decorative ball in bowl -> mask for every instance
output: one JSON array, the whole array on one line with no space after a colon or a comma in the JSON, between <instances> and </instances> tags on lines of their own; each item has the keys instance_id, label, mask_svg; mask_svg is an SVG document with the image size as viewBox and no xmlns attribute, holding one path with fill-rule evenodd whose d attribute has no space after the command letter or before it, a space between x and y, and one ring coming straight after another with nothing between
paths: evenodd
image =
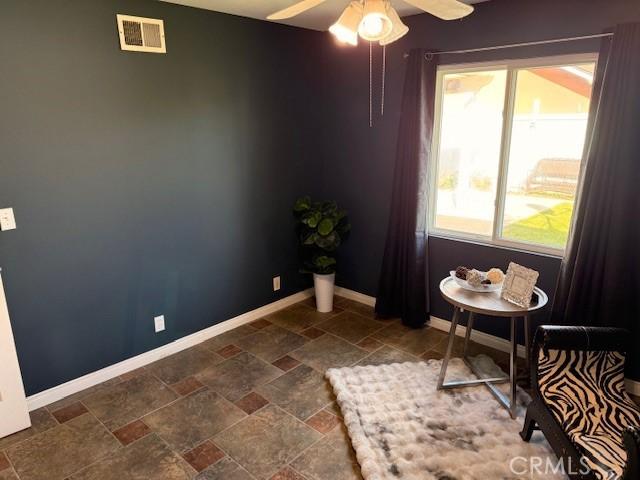
<instances>
[{"instance_id":1,"label":"decorative ball in bowl","mask_svg":"<svg viewBox=\"0 0 640 480\"><path fill-rule=\"evenodd\" d=\"M501 290L504 279L504 274L499 268L493 268L486 272L461 266L458 266L455 271L450 271L450 275L459 286L465 289L475 292L491 292Z\"/></svg>"}]
</instances>

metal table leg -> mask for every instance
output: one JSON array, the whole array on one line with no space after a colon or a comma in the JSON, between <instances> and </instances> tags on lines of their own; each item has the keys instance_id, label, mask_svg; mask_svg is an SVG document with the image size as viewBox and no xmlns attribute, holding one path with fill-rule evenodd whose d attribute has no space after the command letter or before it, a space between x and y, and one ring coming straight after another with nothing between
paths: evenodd
<instances>
[{"instance_id":1,"label":"metal table leg","mask_svg":"<svg viewBox=\"0 0 640 480\"><path fill-rule=\"evenodd\" d=\"M530 359L531 350L530 335L530 316L525 314L524 319L524 325L525 333L524 331L525 341L525 356L526 366L527 372L530 372L530 366L531 368Z\"/></svg>"},{"instance_id":2,"label":"metal table leg","mask_svg":"<svg viewBox=\"0 0 640 480\"><path fill-rule=\"evenodd\" d=\"M517 340L516 335L517 325L517 321L516 317L511 317L511 331L510 354L510 403L508 406L509 412L512 418L516 418L516 391L517 387L516 383L517 363Z\"/></svg>"},{"instance_id":3,"label":"metal table leg","mask_svg":"<svg viewBox=\"0 0 640 480\"><path fill-rule=\"evenodd\" d=\"M482 378L482 374L475 367L472 362L468 361L466 355L468 343L473 326L474 314L470 313L465 340L463 360L472 373L479 378L472 380L456 380L445 383L446 372L453 350L456 334L456 330L462 310L458 307L454 307L454 311L451 324L446 352L443 359L437 385L437 390L481 385L485 385L502 406L508 410L511 417L515 419L516 409L516 376L517 346L516 337L517 317L512 317L511 322L510 363L510 369L509 376ZM510 386L509 393L506 395L495 385L509 382Z\"/></svg>"},{"instance_id":4,"label":"metal table leg","mask_svg":"<svg viewBox=\"0 0 640 480\"><path fill-rule=\"evenodd\" d=\"M441 370L438 380L437 388L438 390L442 389L446 372L451 355L456 334L456 330L458 321L459 320L460 310L458 307L454 307L454 311L451 323L447 347L445 355L443 359Z\"/></svg>"},{"instance_id":5,"label":"metal table leg","mask_svg":"<svg viewBox=\"0 0 640 480\"><path fill-rule=\"evenodd\" d=\"M463 357L467 358L468 345L471 333L473 328L473 324L475 315L474 312L469 312L469 315L466 328L466 333L464 343L463 353Z\"/></svg>"},{"instance_id":6,"label":"metal table leg","mask_svg":"<svg viewBox=\"0 0 640 480\"><path fill-rule=\"evenodd\" d=\"M447 349L443 361L437 385L437 390L471 386L482 384L486 385L501 403L508 408L504 401L502 393L492 384L497 383L504 383L509 381L509 377L500 377L482 378L481 373L477 371L473 364L463 357L463 361L477 378L473 380L458 380L444 383L447 367L452 355L456 332L457 325L459 321L459 317L462 310L455 306L450 328Z\"/></svg>"}]
</instances>

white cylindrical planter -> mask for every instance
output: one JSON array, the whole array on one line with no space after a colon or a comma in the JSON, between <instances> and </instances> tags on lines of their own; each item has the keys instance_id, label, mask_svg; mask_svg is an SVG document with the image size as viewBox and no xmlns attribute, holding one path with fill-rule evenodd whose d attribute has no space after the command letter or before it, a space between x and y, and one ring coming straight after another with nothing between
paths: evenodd
<instances>
[{"instance_id":1,"label":"white cylindrical planter","mask_svg":"<svg viewBox=\"0 0 640 480\"><path fill-rule=\"evenodd\" d=\"M333 311L333 302L335 278L335 274L327 274L323 275L314 273L314 285L316 302L317 312L326 313Z\"/></svg>"}]
</instances>

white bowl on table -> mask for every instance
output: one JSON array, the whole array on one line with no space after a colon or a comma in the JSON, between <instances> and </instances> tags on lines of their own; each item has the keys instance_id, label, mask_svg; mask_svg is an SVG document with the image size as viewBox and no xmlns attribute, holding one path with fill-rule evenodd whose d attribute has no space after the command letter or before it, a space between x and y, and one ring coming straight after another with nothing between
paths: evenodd
<instances>
[{"instance_id":1,"label":"white bowl on table","mask_svg":"<svg viewBox=\"0 0 640 480\"><path fill-rule=\"evenodd\" d=\"M480 285L479 287L475 287L471 285L465 280L459 278L455 275L456 271L450 271L450 275L453 280L461 287L465 289L470 291L484 293L491 292L500 291L502 287L502 282L498 284L493 284ZM483 273L486 277L486 272L480 272Z\"/></svg>"}]
</instances>

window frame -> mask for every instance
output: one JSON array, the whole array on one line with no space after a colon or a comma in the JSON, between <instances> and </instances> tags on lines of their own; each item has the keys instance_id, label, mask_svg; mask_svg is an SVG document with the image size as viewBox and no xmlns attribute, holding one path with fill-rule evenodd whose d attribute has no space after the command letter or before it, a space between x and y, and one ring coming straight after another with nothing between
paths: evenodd
<instances>
[{"instance_id":1,"label":"window frame","mask_svg":"<svg viewBox=\"0 0 640 480\"><path fill-rule=\"evenodd\" d=\"M598 52L585 53L494 61L440 65L437 70L432 149L433 154L429 167L429 205L427 222L429 235L465 241L515 250L538 253L559 257L564 256L567 247L560 249L537 244L501 238L505 209L509 159L517 82L517 71L522 69L561 66L585 63L595 63L595 72L597 72ZM497 176L496 195L494 201L493 231L491 237L435 227L437 209L437 184L442 123L442 109L444 97L443 82L445 74L485 71L495 71L506 70L505 95L503 106L503 118L500 145L500 155ZM582 166L583 156L577 185L581 184L583 172ZM587 139L585 139L585 152Z\"/></svg>"}]
</instances>

